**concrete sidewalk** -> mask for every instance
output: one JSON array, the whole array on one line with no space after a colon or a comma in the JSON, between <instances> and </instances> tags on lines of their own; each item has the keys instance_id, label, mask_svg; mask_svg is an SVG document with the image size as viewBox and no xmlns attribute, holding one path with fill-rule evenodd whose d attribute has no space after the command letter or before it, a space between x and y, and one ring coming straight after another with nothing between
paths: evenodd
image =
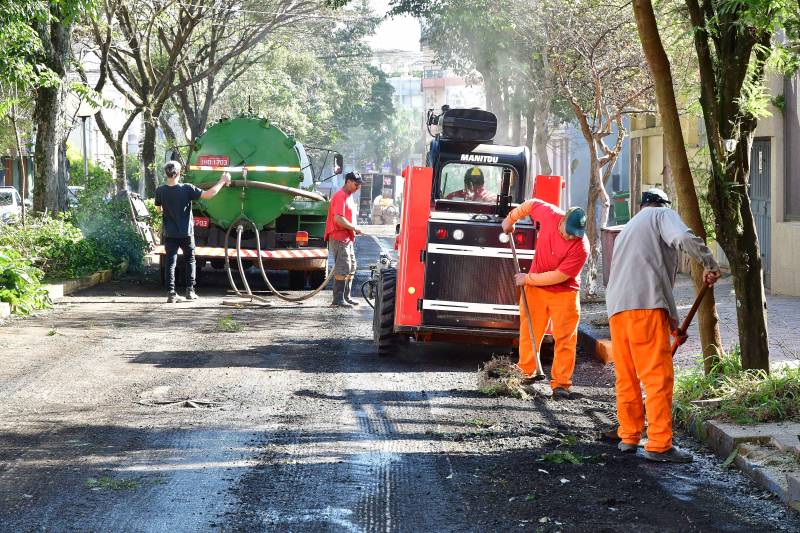
<instances>
[{"instance_id":1,"label":"concrete sidewalk","mask_svg":"<svg viewBox=\"0 0 800 533\"><path fill-rule=\"evenodd\" d=\"M800 364L800 297L768 295L768 326L771 363L782 362ZM581 345L603 360L607 359L610 349L608 323L605 302L582 304L581 331ZM738 343L738 331L734 293L731 276L727 275L715 285L715 293L721 337L726 350L730 349ZM678 351L675 361L676 366L684 367L694 365L701 350L696 317L689 331L689 339ZM674 292L681 320L694 302L694 289L690 277L679 273Z\"/></svg>"}]
</instances>

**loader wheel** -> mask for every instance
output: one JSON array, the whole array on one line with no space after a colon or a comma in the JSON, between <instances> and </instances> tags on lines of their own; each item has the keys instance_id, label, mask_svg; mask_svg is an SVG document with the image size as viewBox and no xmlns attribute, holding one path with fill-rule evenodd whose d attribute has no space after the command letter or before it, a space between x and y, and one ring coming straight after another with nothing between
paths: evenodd
<instances>
[{"instance_id":1,"label":"loader wheel","mask_svg":"<svg viewBox=\"0 0 800 533\"><path fill-rule=\"evenodd\" d=\"M373 329L374 339L379 356L387 356L394 355L405 338L393 331L395 312L396 290L396 269L388 269L382 271L377 284L373 320Z\"/></svg>"}]
</instances>

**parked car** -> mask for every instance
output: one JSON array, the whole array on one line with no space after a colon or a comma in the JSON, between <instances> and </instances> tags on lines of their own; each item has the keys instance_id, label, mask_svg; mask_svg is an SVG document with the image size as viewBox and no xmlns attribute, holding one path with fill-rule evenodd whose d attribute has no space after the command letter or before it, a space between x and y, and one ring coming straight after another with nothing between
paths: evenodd
<instances>
[{"instance_id":1,"label":"parked car","mask_svg":"<svg viewBox=\"0 0 800 533\"><path fill-rule=\"evenodd\" d=\"M21 217L22 211L22 200L17 190L13 187L4 186L0 188L0 222L7 223L17 218Z\"/></svg>"}]
</instances>

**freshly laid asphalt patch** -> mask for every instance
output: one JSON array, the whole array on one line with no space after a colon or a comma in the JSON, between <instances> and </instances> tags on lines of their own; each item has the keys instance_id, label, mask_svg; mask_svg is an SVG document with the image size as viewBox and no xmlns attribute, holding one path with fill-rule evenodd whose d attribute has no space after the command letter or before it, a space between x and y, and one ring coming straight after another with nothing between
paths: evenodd
<instances>
[{"instance_id":1,"label":"freshly laid asphalt patch","mask_svg":"<svg viewBox=\"0 0 800 533\"><path fill-rule=\"evenodd\" d=\"M224 277L206 273L216 283L197 289L203 298L199 302L168 306L152 272L149 280L131 277L66 298L54 311L0 327L0 531L234 531L800 531L800 519L736 471L719 467L721 462L686 438L678 441L696 452L691 465L655 465L638 456L621 456L613 445L596 439L613 417L613 370L580 356L575 377L576 400L529 401L484 395L476 389L476 370L493 355L491 350L465 346L415 345L393 358L377 358L371 345L371 310L365 305L354 311L330 310L326 291L302 306L280 304L268 309L233 309L220 305L226 296ZM243 327L229 334L216 328L219 319L229 316ZM379 248L366 240L360 261L363 269Z\"/></svg>"}]
</instances>

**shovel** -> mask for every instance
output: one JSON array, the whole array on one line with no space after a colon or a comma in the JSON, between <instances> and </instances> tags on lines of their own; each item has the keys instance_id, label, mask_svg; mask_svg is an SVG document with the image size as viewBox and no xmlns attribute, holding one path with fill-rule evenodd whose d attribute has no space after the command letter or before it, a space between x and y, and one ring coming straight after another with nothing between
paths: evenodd
<instances>
[{"instance_id":1,"label":"shovel","mask_svg":"<svg viewBox=\"0 0 800 533\"><path fill-rule=\"evenodd\" d=\"M526 313L527 325L532 345L535 340L530 311L525 292L524 287L520 287L521 299ZM538 346L533 345L533 348L536 360L537 367L531 379L537 381L545 379L546 377L542 370L542 366ZM514 261L516 273L521 273L521 269L516 250L513 231L510 235L510 243Z\"/></svg>"},{"instance_id":2,"label":"shovel","mask_svg":"<svg viewBox=\"0 0 800 533\"><path fill-rule=\"evenodd\" d=\"M692 306L678 330L676 341L672 347L672 357L674 358L675 355L679 346L685 342L685 336L689 326L701 303L709 288L709 285L705 284L700 290Z\"/></svg>"}]
</instances>

